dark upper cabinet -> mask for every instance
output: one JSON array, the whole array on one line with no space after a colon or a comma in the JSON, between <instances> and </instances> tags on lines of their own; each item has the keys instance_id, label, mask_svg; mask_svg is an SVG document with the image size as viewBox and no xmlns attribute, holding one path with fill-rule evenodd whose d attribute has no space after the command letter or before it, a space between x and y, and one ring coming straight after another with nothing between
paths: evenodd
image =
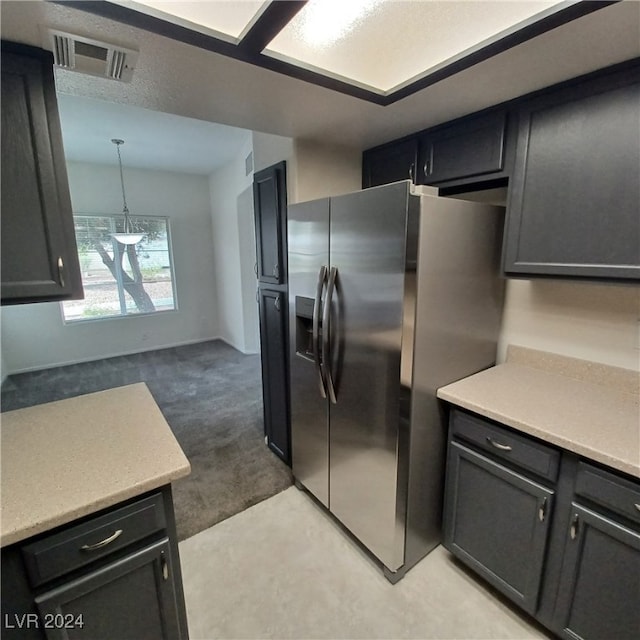
<instances>
[{"instance_id":1,"label":"dark upper cabinet","mask_svg":"<svg viewBox=\"0 0 640 640\"><path fill-rule=\"evenodd\" d=\"M467 118L444 127L440 127L424 134L420 137L417 182L421 184L436 184L448 181L483 176L487 176L493 179L502 175L505 167L505 149L507 116L506 111L499 111L476 117Z\"/></svg>"},{"instance_id":2,"label":"dark upper cabinet","mask_svg":"<svg viewBox=\"0 0 640 640\"><path fill-rule=\"evenodd\" d=\"M408 179L416 182L416 170L418 159L418 139L415 137L391 143L363 152L363 188L371 187Z\"/></svg>"},{"instance_id":3,"label":"dark upper cabinet","mask_svg":"<svg viewBox=\"0 0 640 640\"><path fill-rule=\"evenodd\" d=\"M614 279L639 279L640 273L640 66L635 67L580 84L561 89L524 103L520 109L517 148L513 175L510 184L503 261L506 275L544 275Z\"/></svg>"},{"instance_id":4,"label":"dark upper cabinet","mask_svg":"<svg viewBox=\"0 0 640 640\"><path fill-rule=\"evenodd\" d=\"M53 59L50 53L36 48L2 42L1 122L2 126L1 146L2 160L1 185L1 295L3 304L9 304L81 298L83 294L56 97L53 70Z\"/></svg>"},{"instance_id":5,"label":"dark upper cabinet","mask_svg":"<svg viewBox=\"0 0 640 640\"><path fill-rule=\"evenodd\" d=\"M261 346L262 354L262 374L265 432L268 446L286 463L290 465L290 422L289 415L287 347L288 343L287 313L288 308L286 291L260 288L259 293Z\"/></svg>"},{"instance_id":6,"label":"dark upper cabinet","mask_svg":"<svg viewBox=\"0 0 640 640\"><path fill-rule=\"evenodd\" d=\"M510 101L479 114L474 114L365 151L363 155L363 188L409 178L417 184L435 185L447 195L468 191L508 185L508 200L503 252L503 269L506 275L516 277L545 276L619 281L640 280L640 62L636 59Z\"/></svg>"},{"instance_id":7,"label":"dark upper cabinet","mask_svg":"<svg viewBox=\"0 0 640 640\"><path fill-rule=\"evenodd\" d=\"M257 277L260 282L275 285L286 284L287 267L286 214L287 201L286 196L286 163L282 162L255 173L253 185L254 211L256 231L257 265Z\"/></svg>"},{"instance_id":8,"label":"dark upper cabinet","mask_svg":"<svg viewBox=\"0 0 640 640\"><path fill-rule=\"evenodd\" d=\"M504 178L508 175L507 118L506 109L458 120L445 126L439 126L416 135L367 150L363 154L363 188L409 179L418 184L444 184L448 186L480 182Z\"/></svg>"}]
</instances>

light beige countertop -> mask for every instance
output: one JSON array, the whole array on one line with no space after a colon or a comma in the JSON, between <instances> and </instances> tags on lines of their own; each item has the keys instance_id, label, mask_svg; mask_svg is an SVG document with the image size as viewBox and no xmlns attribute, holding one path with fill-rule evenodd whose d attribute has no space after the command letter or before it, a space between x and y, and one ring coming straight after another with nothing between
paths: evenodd
<instances>
[{"instance_id":1,"label":"light beige countertop","mask_svg":"<svg viewBox=\"0 0 640 640\"><path fill-rule=\"evenodd\" d=\"M634 371L518 347L509 346L507 362L438 389L438 397L466 409L618 470L640 478L640 373Z\"/></svg>"},{"instance_id":2,"label":"light beige countertop","mask_svg":"<svg viewBox=\"0 0 640 640\"><path fill-rule=\"evenodd\" d=\"M5 546L167 484L190 473L190 465L144 382L0 414L0 507L0 545Z\"/></svg>"}]
</instances>

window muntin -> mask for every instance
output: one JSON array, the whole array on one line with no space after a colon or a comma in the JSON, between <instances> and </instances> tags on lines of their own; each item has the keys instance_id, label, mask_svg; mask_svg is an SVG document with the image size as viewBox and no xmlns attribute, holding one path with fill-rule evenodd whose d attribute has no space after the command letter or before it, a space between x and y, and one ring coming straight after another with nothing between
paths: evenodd
<instances>
[{"instance_id":1,"label":"window muntin","mask_svg":"<svg viewBox=\"0 0 640 640\"><path fill-rule=\"evenodd\" d=\"M142 241L135 245L124 245L112 239L111 234L117 231L123 231L123 216L75 215L74 222L85 296L83 300L66 301L62 303L63 315L66 323L105 318L154 313L177 309L171 247L169 221L167 217L143 216L131 216L132 230L144 234Z\"/></svg>"}]
</instances>

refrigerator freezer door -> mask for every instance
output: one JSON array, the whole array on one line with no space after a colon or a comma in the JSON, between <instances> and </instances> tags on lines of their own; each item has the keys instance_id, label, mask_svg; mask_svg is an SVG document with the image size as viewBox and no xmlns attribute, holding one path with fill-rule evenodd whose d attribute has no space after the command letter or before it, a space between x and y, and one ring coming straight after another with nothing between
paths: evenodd
<instances>
[{"instance_id":1,"label":"refrigerator freezer door","mask_svg":"<svg viewBox=\"0 0 640 640\"><path fill-rule=\"evenodd\" d=\"M322 329L320 320L322 309L317 306L318 281L327 279L318 277L329 264L329 199L324 199L289 206L288 214L290 365L292 467L294 475L320 502L329 508L329 453L327 401L324 397L319 375L318 345L323 335L313 335ZM321 294L325 294L327 286L321 286Z\"/></svg>"},{"instance_id":2,"label":"refrigerator freezer door","mask_svg":"<svg viewBox=\"0 0 640 640\"><path fill-rule=\"evenodd\" d=\"M404 561L404 529L406 500L397 499L406 489L406 470L399 459L408 430L408 419L402 421L401 354L407 268L415 270L415 253L407 252L407 236L409 189L406 182L338 197L331 199L331 267L337 270L331 310L331 363L336 402L330 404L330 511L391 571L398 569Z\"/></svg>"}]
</instances>

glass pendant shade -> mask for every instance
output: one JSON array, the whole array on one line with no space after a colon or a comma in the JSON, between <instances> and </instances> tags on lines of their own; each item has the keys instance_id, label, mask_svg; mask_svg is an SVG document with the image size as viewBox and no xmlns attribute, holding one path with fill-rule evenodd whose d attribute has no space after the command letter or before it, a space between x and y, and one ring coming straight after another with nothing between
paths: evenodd
<instances>
[{"instance_id":1,"label":"glass pendant shade","mask_svg":"<svg viewBox=\"0 0 640 640\"><path fill-rule=\"evenodd\" d=\"M128 233L114 233L110 235L116 240L121 243L126 245L131 244L136 244L142 240L144 234Z\"/></svg>"},{"instance_id":2,"label":"glass pendant shade","mask_svg":"<svg viewBox=\"0 0 640 640\"><path fill-rule=\"evenodd\" d=\"M126 201L121 157L120 150L120 145L124 144L124 141L120 139L112 139L111 142L114 143L117 147L120 175L123 200L124 231L111 234L111 237L120 243L126 245L132 245L136 244L142 240L145 234L141 233L132 232L128 207Z\"/></svg>"}]
</instances>

